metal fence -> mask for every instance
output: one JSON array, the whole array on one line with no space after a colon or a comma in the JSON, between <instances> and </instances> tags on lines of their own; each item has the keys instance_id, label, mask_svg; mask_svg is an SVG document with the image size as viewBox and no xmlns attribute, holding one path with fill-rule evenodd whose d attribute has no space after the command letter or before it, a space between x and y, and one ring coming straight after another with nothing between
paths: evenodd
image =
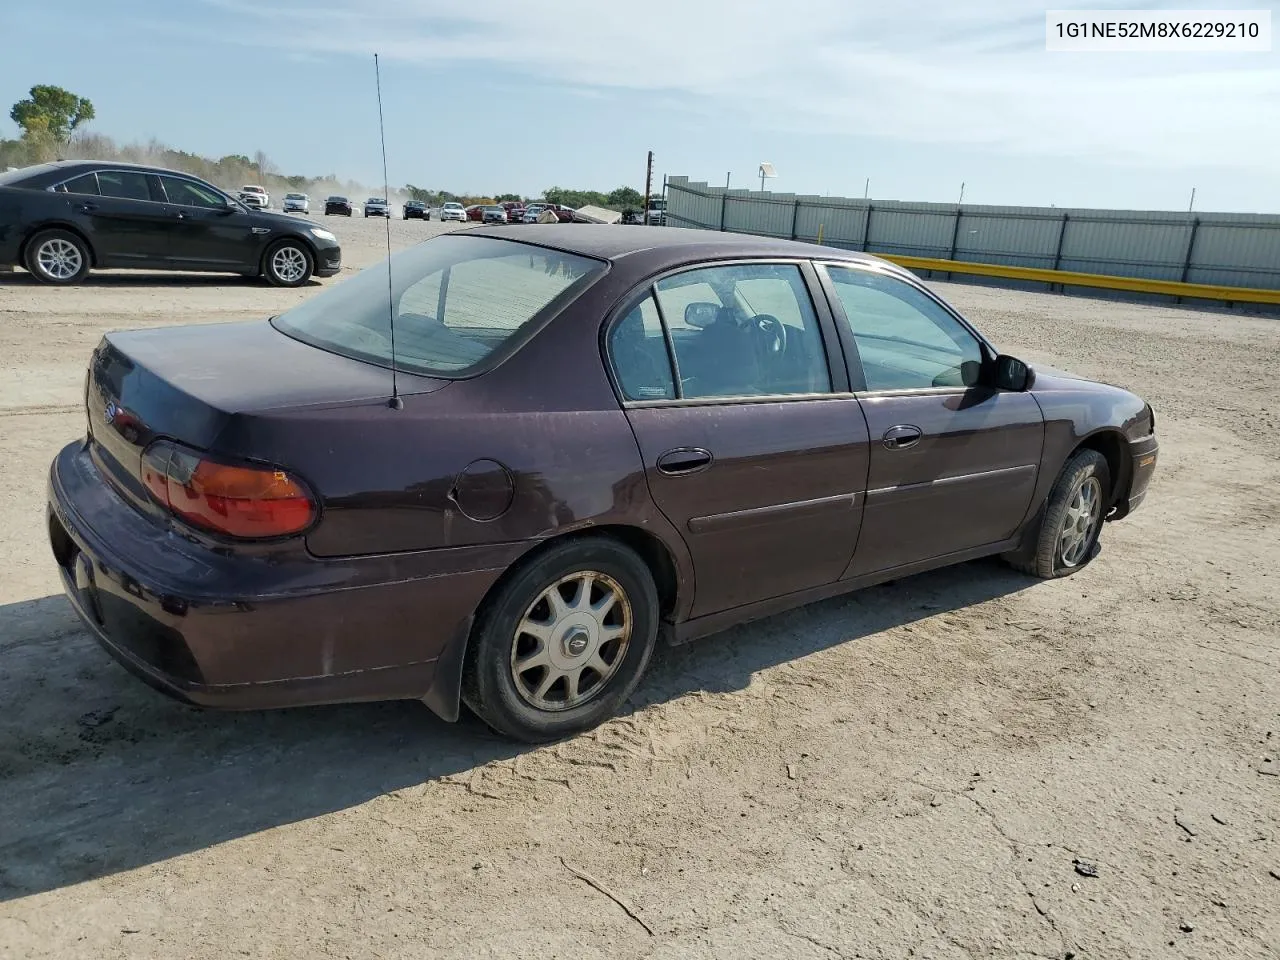
<instances>
[{"instance_id":1,"label":"metal fence","mask_svg":"<svg viewBox=\"0 0 1280 960\"><path fill-rule=\"evenodd\" d=\"M1280 215L1125 211L942 204L794 195L717 187L676 175L666 180L668 225L696 227L803 240L876 253L1048 269L1133 278L1273 290L1280 290Z\"/></svg>"}]
</instances>

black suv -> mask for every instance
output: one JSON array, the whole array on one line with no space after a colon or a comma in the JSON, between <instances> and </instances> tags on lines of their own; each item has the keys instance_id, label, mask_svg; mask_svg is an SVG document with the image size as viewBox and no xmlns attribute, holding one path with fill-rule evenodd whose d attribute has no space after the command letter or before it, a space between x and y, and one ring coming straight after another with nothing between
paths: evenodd
<instances>
[{"instance_id":1,"label":"black suv","mask_svg":"<svg viewBox=\"0 0 1280 960\"><path fill-rule=\"evenodd\" d=\"M333 233L282 214L252 209L206 182L180 172L131 164L87 161L60 161L0 173L0 263L23 266L42 282L65 285L81 282L91 269L130 268L222 272L265 277L272 285L298 287L314 276L332 276L341 270L341 248Z\"/></svg>"}]
</instances>

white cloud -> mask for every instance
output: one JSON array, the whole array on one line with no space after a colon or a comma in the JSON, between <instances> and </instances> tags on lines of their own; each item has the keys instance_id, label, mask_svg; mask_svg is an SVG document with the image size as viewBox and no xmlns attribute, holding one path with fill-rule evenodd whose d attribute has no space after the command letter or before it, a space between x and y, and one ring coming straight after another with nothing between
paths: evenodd
<instances>
[{"instance_id":1,"label":"white cloud","mask_svg":"<svg viewBox=\"0 0 1280 960\"><path fill-rule=\"evenodd\" d=\"M989 145L1010 153L1077 157L1170 169L1201 166L1256 170L1272 169L1280 148L1280 65L1275 54L1051 54L1044 51L1044 6L1019 0L992 0L977 8L938 0L915 0L875 6L850 0L651 0L643 4L578 0L286 0L267 7L242 0L207 0L242 20L265 20L270 43L310 54L367 54L427 64L489 63L583 91L616 88L672 94L744 116L758 129L813 129L814 124L858 135L937 145ZM1139 5L1093 0L1090 9Z\"/></svg>"}]
</instances>

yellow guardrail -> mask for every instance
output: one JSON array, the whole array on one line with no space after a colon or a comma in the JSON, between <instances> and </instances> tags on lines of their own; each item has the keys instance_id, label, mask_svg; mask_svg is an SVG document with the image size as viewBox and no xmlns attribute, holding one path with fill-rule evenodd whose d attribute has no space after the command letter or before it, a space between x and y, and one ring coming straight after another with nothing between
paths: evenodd
<instances>
[{"instance_id":1,"label":"yellow guardrail","mask_svg":"<svg viewBox=\"0 0 1280 960\"><path fill-rule=\"evenodd\" d=\"M962 261L870 252L881 258L908 268L1045 282L1067 285L1111 289L1233 302L1280 304L1280 290L1274 290L1114 276L1059 270Z\"/></svg>"}]
</instances>

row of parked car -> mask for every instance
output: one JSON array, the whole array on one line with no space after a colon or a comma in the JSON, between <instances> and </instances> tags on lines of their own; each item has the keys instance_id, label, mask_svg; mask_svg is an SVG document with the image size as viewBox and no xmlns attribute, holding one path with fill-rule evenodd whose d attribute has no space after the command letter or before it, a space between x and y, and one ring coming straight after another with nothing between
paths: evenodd
<instances>
[{"instance_id":1,"label":"row of parked car","mask_svg":"<svg viewBox=\"0 0 1280 960\"><path fill-rule=\"evenodd\" d=\"M496 204L475 204L464 207L461 203L449 202L442 205L439 216L441 221L472 221L484 223L535 223L544 210L550 210L558 222L573 222L575 210L562 204L546 202L527 203L510 201ZM248 207L255 209L271 209L270 194L260 185L244 185L236 197ZM355 205L348 197L333 195L325 200L324 215L353 216ZM288 193L283 197L282 212L310 214L310 199L305 193ZM365 200L362 207L364 217L391 217L391 208L385 198L372 197ZM432 210L424 201L410 200L403 205L402 218L431 220Z\"/></svg>"},{"instance_id":2,"label":"row of parked car","mask_svg":"<svg viewBox=\"0 0 1280 960\"><path fill-rule=\"evenodd\" d=\"M440 221L472 221L484 223L535 223L544 211L550 211L558 222L572 222L575 210L564 205L544 202L529 203L509 202L498 204L464 206L457 202L447 202L442 205L439 212ZM432 210L424 201L410 200L403 205L402 218L431 220ZM389 211L384 215L391 216Z\"/></svg>"}]
</instances>

